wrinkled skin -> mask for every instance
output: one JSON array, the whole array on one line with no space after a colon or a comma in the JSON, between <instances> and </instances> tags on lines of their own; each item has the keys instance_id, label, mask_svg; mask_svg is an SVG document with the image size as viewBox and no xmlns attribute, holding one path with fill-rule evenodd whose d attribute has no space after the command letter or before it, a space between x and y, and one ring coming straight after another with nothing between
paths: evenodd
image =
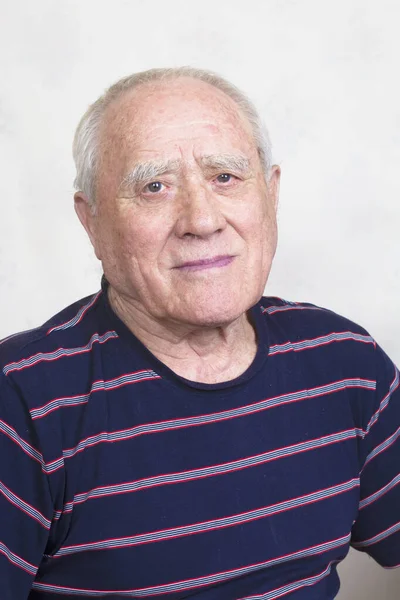
<instances>
[{"instance_id":1,"label":"wrinkled skin","mask_svg":"<svg viewBox=\"0 0 400 600\"><path fill-rule=\"evenodd\" d=\"M172 342L207 331L207 339L211 339L213 330L220 339L235 329L250 340L246 312L262 296L276 248L276 212L280 172L278 167L273 167L266 182L249 124L229 97L206 83L187 78L172 81L147 84L125 94L108 107L101 131L101 159L97 182L96 213L92 215L85 195L77 192L75 199L77 213L87 231L110 285L110 298L117 312L140 338L147 337L140 329ZM174 170L139 184L125 184L124 179L139 162L174 160ZM226 170L203 164L202 157L216 155L234 155L248 160L247 168ZM205 268L184 267L185 263L223 256L223 260Z\"/></svg>"}]
</instances>

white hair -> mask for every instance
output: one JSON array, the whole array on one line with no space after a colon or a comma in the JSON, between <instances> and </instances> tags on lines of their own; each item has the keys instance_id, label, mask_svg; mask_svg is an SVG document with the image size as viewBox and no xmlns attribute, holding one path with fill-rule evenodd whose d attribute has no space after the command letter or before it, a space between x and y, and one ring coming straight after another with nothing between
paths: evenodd
<instances>
[{"instance_id":1,"label":"white hair","mask_svg":"<svg viewBox=\"0 0 400 600\"><path fill-rule=\"evenodd\" d=\"M74 137L73 148L73 156L76 167L76 177L73 185L77 191L82 191L86 196L93 210L95 209L97 168L99 161L99 132L106 109L113 101L125 93L146 83L173 80L183 77L187 77L203 81L223 92L233 100L250 123L254 139L266 178L271 165L271 146L268 133L253 103L237 87L213 72L190 67L180 67L178 68L157 68L133 74L121 79L114 84L88 108L79 123Z\"/></svg>"}]
</instances>

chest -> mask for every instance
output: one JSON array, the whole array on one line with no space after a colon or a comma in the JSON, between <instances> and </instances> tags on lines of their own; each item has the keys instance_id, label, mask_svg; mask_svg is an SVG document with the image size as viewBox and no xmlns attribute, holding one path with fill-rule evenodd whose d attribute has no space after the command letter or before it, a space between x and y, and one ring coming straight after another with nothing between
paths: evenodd
<instances>
[{"instance_id":1,"label":"chest","mask_svg":"<svg viewBox=\"0 0 400 600\"><path fill-rule=\"evenodd\" d=\"M266 572L270 578L272 566L277 579L306 550L336 541L332 552L343 553L358 507L358 475L356 430L342 398L340 411L329 394L291 392L249 396L244 394L203 403L194 410L190 399L178 396L169 398L170 407L161 406L166 399L161 390L155 396L132 399L127 389L116 399L106 395L87 414L86 445L66 460L67 480L65 504L57 526L63 533L43 567L43 577L67 565L72 566L77 587L87 585L87 577L103 588L141 590L177 584L181 592L189 580L206 583L207 577L232 579L244 571L251 573Z\"/></svg>"}]
</instances>

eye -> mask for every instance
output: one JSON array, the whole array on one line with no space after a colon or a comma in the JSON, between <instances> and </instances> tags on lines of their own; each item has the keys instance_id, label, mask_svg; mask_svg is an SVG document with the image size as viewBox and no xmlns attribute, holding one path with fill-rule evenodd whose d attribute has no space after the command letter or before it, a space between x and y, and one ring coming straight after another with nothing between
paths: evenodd
<instances>
[{"instance_id":1,"label":"eye","mask_svg":"<svg viewBox=\"0 0 400 600\"><path fill-rule=\"evenodd\" d=\"M227 173L223 173L217 176L219 177L216 178L219 183L229 183L231 180L233 176L231 174Z\"/></svg>"},{"instance_id":2,"label":"eye","mask_svg":"<svg viewBox=\"0 0 400 600\"><path fill-rule=\"evenodd\" d=\"M162 189L163 184L162 183L158 181L155 181L150 183L145 186L144 191L147 191L151 193L156 193L161 191Z\"/></svg>"}]
</instances>

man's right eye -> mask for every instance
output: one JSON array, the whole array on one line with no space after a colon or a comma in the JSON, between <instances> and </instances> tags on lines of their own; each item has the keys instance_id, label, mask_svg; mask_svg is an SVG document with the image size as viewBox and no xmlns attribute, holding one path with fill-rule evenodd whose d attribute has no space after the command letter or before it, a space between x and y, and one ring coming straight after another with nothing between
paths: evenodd
<instances>
[{"instance_id":1,"label":"man's right eye","mask_svg":"<svg viewBox=\"0 0 400 600\"><path fill-rule=\"evenodd\" d=\"M146 185L144 189L145 192L156 193L161 191L163 184L157 180Z\"/></svg>"}]
</instances>

